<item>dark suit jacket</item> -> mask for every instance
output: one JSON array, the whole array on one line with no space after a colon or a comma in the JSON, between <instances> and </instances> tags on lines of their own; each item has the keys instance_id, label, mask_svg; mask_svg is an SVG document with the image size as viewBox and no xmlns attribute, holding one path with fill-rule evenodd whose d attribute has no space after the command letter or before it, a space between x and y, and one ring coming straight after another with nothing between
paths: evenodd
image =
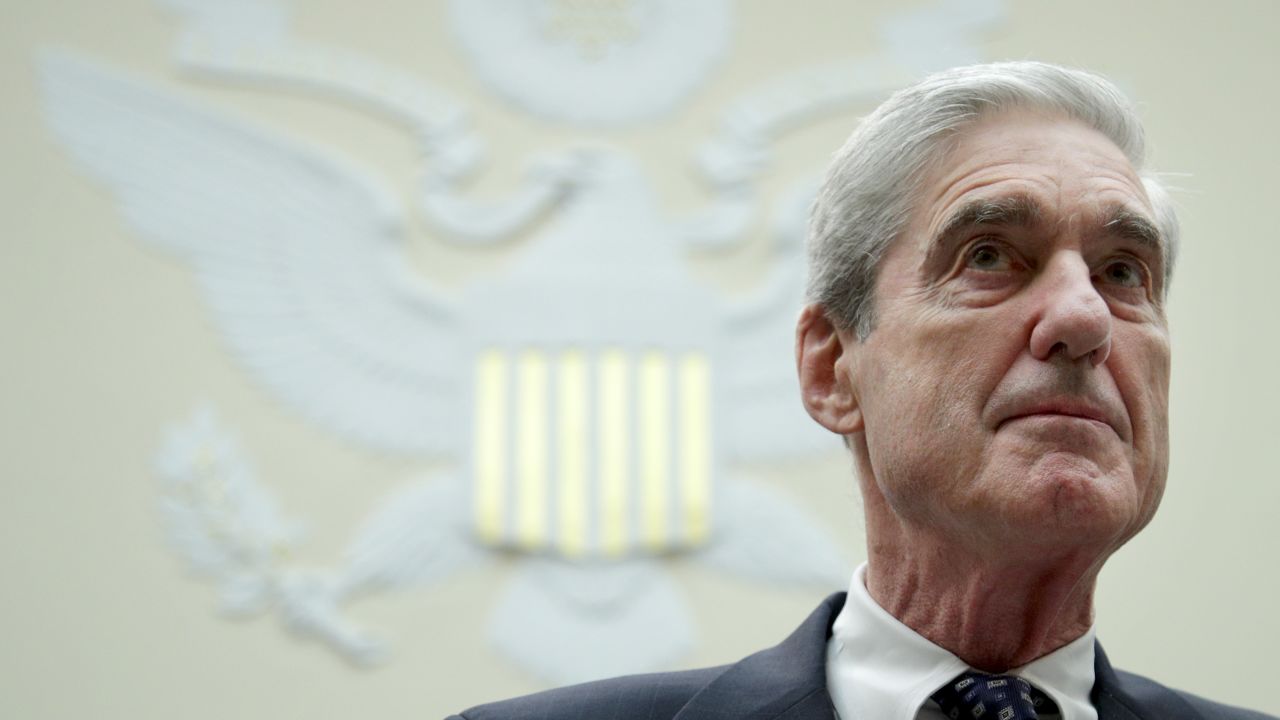
<instances>
[{"instance_id":1,"label":"dark suit jacket","mask_svg":"<svg viewBox=\"0 0 1280 720\"><path fill-rule=\"evenodd\" d=\"M624 677L568 687L472 708L447 720L834 720L834 711L826 688L825 657L830 628L844 602L844 592L828 597L791 636L777 646L752 655L735 664L696 670ZM1264 714L1215 703L1190 694L1167 688L1140 676L1113 669L1100 646L1096 648L1095 683L1091 697L1101 720L1277 720ZM841 720L879 720L870 718L845 718Z\"/></svg>"}]
</instances>

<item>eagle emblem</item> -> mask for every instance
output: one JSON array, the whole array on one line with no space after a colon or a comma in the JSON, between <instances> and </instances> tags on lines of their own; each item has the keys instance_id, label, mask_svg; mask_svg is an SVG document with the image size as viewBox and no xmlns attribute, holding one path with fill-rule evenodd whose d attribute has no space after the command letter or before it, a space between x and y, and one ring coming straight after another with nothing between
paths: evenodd
<instances>
[{"instance_id":1,"label":"eagle emblem","mask_svg":"<svg viewBox=\"0 0 1280 720\"><path fill-rule=\"evenodd\" d=\"M177 52L182 67L206 79L296 92L353 105L410 132L422 146L421 178L410 203L383 177L352 158L69 51L46 51L39 63L48 124L78 166L110 190L137 236L191 269L216 327L247 376L284 406L345 440L389 455L444 460L450 469L410 481L377 504L332 568L301 568L290 559L302 527L281 510L227 423L209 406L172 427L157 456L165 523L174 546L192 567L216 581L223 608L240 615L275 611L287 626L361 664L380 661L388 646L350 617L347 605L365 593L432 583L495 557L522 557L494 612L490 635L500 648L536 672L560 682L655 668L676 659L691 642L692 621L664 564L674 559L708 564L770 581L840 584L846 571L834 544L785 494L735 471L745 463L811 454L839 444L807 419L798 400L791 355L793 321L802 297L802 238L812 178L767 199L758 188L773 144L789 129L830 113L864 105L919 68L891 39L884 54L784 77L743 96L724 111L722 127L696 154L711 200L683 217L663 209L633 148L593 138L589 131L657 118L697 88L728 42L729 3L607 2L604 13L563 12L557 3L454 2L449 17L478 75L522 110L561 122L582 136L530 159L524 183L498 201L470 198L463 180L483 164L483 146L463 104L426 80L366 56L293 38L283 6L270 2L210 3L166 0L184 21ZM771 230L769 274L746 293L727 294L695 275L690 257L713 257L741 242L763 215ZM445 285L426 282L408 259L407 242L416 232L493 257L488 269ZM965 16L947 35L955 48L971 53L963 34L989 20L999 7L938 2L931 17ZM601 103L625 72L642 97ZM599 93L565 92L562 76L577 63L581 85ZM690 71L676 79L661 69L683 57ZM932 65L955 62L933 47ZM627 57L652 59L649 72ZM892 21L922 23L919 13Z\"/></svg>"}]
</instances>

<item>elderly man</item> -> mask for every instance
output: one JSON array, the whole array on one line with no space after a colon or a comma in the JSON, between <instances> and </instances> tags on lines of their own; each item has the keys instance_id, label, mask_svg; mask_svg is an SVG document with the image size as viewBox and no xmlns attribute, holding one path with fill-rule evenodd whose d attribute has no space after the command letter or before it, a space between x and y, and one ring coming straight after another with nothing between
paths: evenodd
<instances>
[{"instance_id":1,"label":"elderly man","mask_svg":"<svg viewBox=\"0 0 1280 720\"><path fill-rule=\"evenodd\" d=\"M1093 598L1098 573L1109 556L1150 521L1163 491L1168 465L1167 403L1171 351L1164 307L1178 230L1169 200L1156 180L1143 170L1143 135L1131 106L1111 84L1095 75L1038 63L1008 63L956 69L933 76L893 96L866 119L837 155L812 212L810 246L810 301L798 321L796 349L803 405L818 423L843 437L854 457L866 515L868 562L856 572L848 593L831 597L785 642L730 666L593 683L472 709L460 716L472 720L495 718L747 718L909 720L916 718L1082 719L1263 718L1114 670L1094 639Z\"/></svg>"}]
</instances>

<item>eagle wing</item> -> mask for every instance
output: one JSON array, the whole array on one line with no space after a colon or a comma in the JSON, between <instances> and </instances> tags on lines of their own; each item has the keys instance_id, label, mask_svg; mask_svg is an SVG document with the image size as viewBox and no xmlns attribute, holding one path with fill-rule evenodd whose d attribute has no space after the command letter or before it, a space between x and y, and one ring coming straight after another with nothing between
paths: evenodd
<instances>
[{"instance_id":1,"label":"eagle wing","mask_svg":"<svg viewBox=\"0 0 1280 720\"><path fill-rule=\"evenodd\" d=\"M795 324L804 300L804 240L808 209L818 185L815 180L796 183L777 204L773 224L775 257L770 275L756 292L730 309L726 340L728 366L722 379L724 411L720 418L720 437L730 458L746 461L767 461L809 456L822 450L840 447L838 438L812 421L802 406L794 356Z\"/></svg>"},{"instance_id":2,"label":"eagle wing","mask_svg":"<svg viewBox=\"0 0 1280 720\"><path fill-rule=\"evenodd\" d=\"M80 167L112 191L130 225L151 245L173 254L192 267L217 327L250 374L280 400L323 427L376 449L408 453L445 453L458 449L456 335L447 301L435 296L408 268L403 249L402 212L385 186L349 162L71 53L46 51L38 62L47 118L52 130Z\"/></svg>"}]
</instances>

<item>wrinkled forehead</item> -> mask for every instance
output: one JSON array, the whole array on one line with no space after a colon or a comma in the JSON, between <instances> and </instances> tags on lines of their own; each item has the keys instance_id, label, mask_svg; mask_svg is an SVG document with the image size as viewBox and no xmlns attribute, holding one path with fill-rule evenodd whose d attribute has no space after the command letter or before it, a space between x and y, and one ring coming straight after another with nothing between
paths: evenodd
<instances>
[{"instance_id":1,"label":"wrinkled forehead","mask_svg":"<svg viewBox=\"0 0 1280 720\"><path fill-rule=\"evenodd\" d=\"M1122 151L1103 134L1076 120L1018 110L986 117L952 134L918 183L912 222L916 236L937 237L962 224L1000 223L1020 226L1086 224L1113 230L1135 240L1163 245L1153 208L1142 179Z\"/></svg>"}]
</instances>

